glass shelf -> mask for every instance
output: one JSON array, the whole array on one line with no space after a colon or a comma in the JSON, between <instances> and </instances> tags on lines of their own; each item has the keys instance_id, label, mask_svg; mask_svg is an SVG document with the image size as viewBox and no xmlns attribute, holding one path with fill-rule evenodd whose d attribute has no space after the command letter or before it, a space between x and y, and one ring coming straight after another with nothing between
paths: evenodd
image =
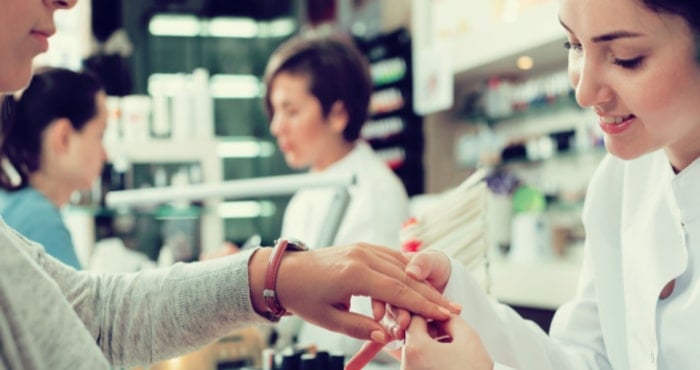
<instances>
[{"instance_id":1,"label":"glass shelf","mask_svg":"<svg viewBox=\"0 0 700 370\"><path fill-rule=\"evenodd\" d=\"M555 114L562 111L576 109L583 110L576 101L573 90L567 95L551 98L541 97L531 103L526 107L515 108L511 114L500 116L489 116L481 110L476 112L472 111L464 113L464 119L469 122L484 122L490 125L494 125L503 122L522 120L545 115Z\"/></svg>"}]
</instances>

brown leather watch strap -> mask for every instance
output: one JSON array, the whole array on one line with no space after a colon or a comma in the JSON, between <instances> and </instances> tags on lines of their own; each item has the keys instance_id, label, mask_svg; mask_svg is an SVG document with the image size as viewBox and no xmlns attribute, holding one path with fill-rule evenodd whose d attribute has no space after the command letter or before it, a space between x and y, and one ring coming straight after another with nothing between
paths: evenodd
<instances>
[{"instance_id":1,"label":"brown leather watch strap","mask_svg":"<svg viewBox=\"0 0 700 370\"><path fill-rule=\"evenodd\" d=\"M298 251L307 249L303 242L285 239L278 239L275 244L273 251L268 261L264 284L263 296L268 313L267 318L273 321L277 321L283 316L288 315L287 310L281 304L278 299L276 291L276 286L277 276L283 255L288 250Z\"/></svg>"}]
</instances>

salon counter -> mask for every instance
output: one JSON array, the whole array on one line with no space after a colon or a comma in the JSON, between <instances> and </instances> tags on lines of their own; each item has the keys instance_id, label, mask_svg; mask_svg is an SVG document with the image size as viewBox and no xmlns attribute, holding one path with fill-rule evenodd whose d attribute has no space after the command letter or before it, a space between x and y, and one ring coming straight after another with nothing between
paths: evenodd
<instances>
[{"instance_id":1,"label":"salon counter","mask_svg":"<svg viewBox=\"0 0 700 370\"><path fill-rule=\"evenodd\" d=\"M502 255L490 258L490 291L500 302L515 306L546 310L555 310L563 303L574 297L582 262L583 246L577 245L568 248L567 254L562 257L552 257L529 261L512 261Z\"/></svg>"}]
</instances>

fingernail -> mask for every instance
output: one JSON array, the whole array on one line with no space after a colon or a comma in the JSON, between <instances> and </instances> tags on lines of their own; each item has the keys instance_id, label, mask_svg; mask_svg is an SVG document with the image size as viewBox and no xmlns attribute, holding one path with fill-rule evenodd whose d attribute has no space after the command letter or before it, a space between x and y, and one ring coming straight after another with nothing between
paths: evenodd
<instances>
[{"instance_id":1,"label":"fingernail","mask_svg":"<svg viewBox=\"0 0 700 370\"><path fill-rule=\"evenodd\" d=\"M375 342L382 343L386 343L387 339L386 335L384 332L377 330L373 331L372 331L370 335L370 339Z\"/></svg>"},{"instance_id":2,"label":"fingernail","mask_svg":"<svg viewBox=\"0 0 700 370\"><path fill-rule=\"evenodd\" d=\"M398 338L399 336L399 327L395 325L391 327L391 333L394 338Z\"/></svg>"},{"instance_id":3,"label":"fingernail","mask_svg":"<svg viewBox=\"0 0 700 370\"><path fill-rule=\"evenodd\" d=\"M415 265L408 265L406 269L406 273L413 276L414 277L419 277L421 274L421 268Z\"/></svg>"},{"instance_id":4,"label":"fingernail","mask_svg":"<svg viewBox=\"0 0 700 370\"><path fill-rule=\"evenodd\" d=\"M453 310L453 312L457 313L461 313L462 309L462 305L461 305L457 303L451 302L450 305Z\"/></svg>"},{"instance_id":5,"label":"fingernail","mask_svg":"<svg viewBox=\"0 0 700 370\"><path fill-rule=\"evenodd\" d=\"M451 315L452 311L451 313L447 308L440 306L438 307L440 311L441 312L447 316Z\"/></svg>"}]
</instances>

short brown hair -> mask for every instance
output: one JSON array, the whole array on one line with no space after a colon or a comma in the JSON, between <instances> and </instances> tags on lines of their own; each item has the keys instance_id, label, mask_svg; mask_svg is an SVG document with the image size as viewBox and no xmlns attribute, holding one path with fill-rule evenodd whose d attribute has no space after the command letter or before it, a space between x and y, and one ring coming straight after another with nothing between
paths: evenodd
<instances>
[{"instance_id":1,"label":"short brown hair","mask_svg":"<svg viewBox=\"0 0 700 370\"><path fill-rule=\"evenodd\" d=\"M278 47L271 56L265 71L264 80L266 86L265 99L265 106L270 119L274 113L270 100L270 87L272 82L277 75L283 72L308 76L310 83L310 93L316 97L320 102L324 116L328 115L334 103L340 101L344 104L349 118L343 136L346 141L351 142L359 138L362 126L367 119L372 88L368 62L352 41L339 36L311 37L298 36L289 40Z\"/></svg>"}]
</instances>

